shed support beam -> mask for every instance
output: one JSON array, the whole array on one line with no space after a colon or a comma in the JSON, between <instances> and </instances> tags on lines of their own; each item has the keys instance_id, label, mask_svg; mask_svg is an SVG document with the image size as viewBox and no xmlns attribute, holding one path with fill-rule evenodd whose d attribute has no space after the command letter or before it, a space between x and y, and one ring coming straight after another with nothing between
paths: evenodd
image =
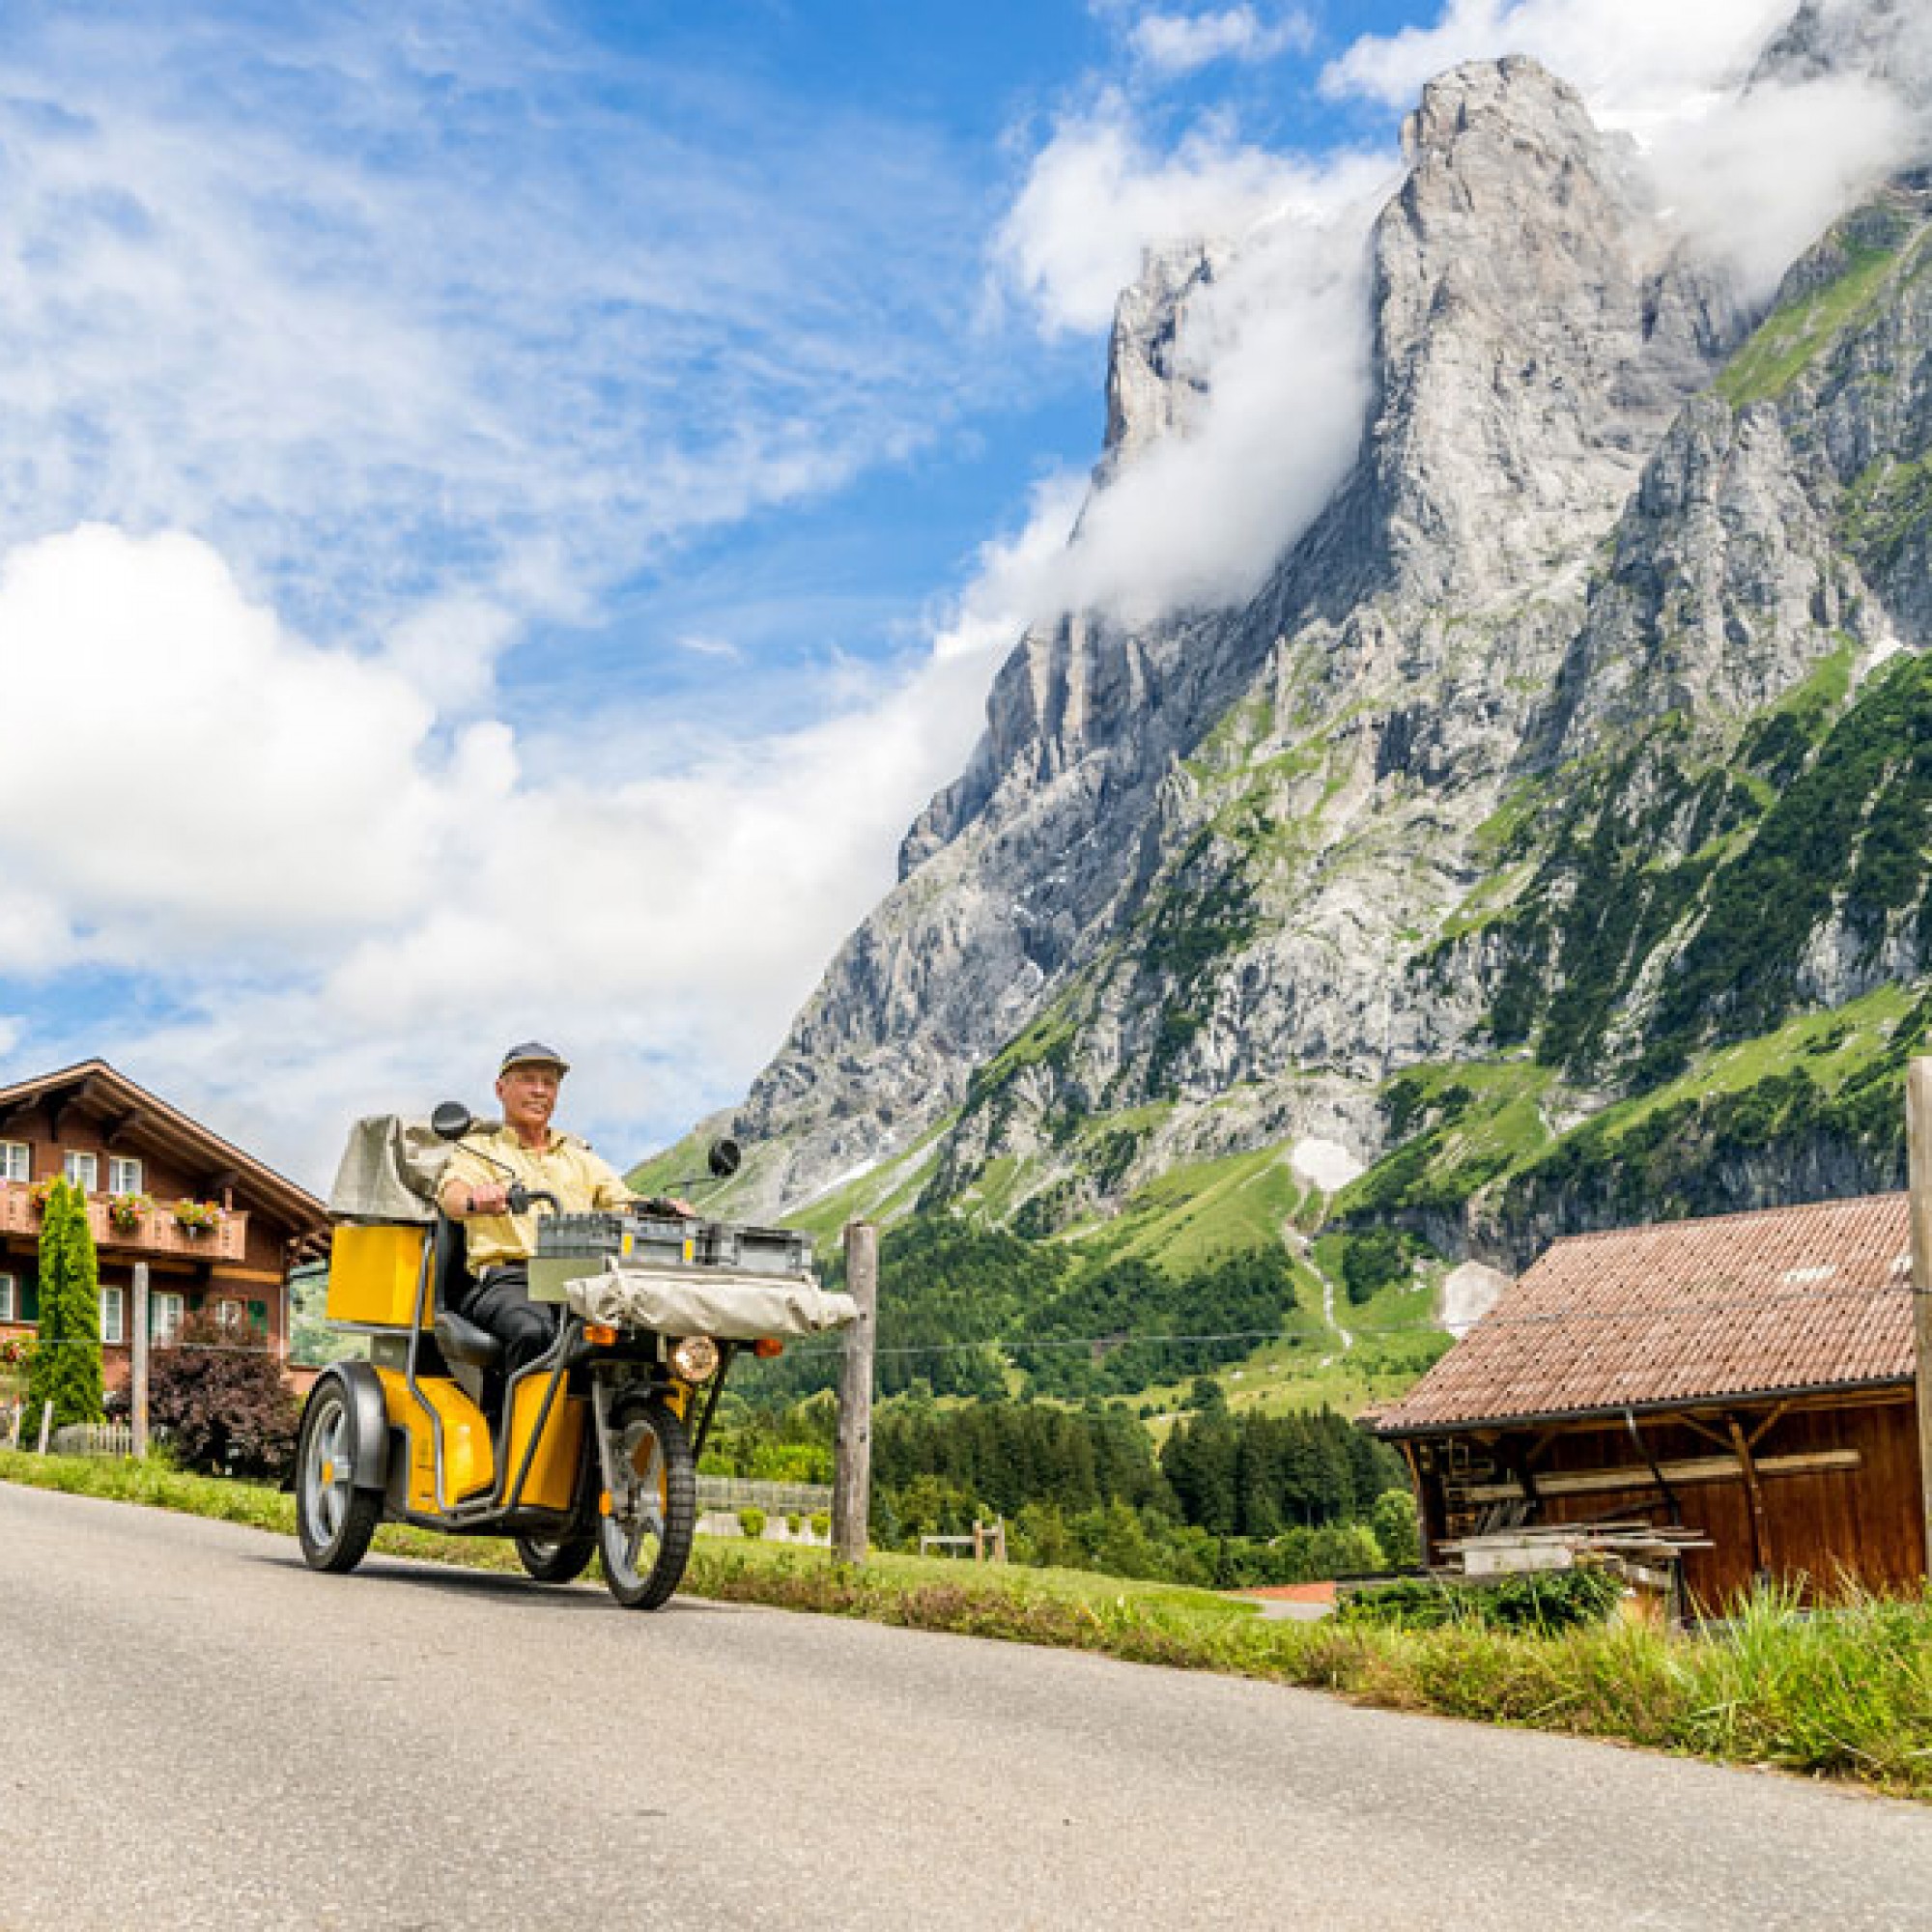
<instances>
[{"instance_id":1,"label":"shed support beam","mask_svg":"<svg viewBox=\"0 0 1932 1932\"><path fill-rule=\"evenodd\" d=\"M1760 1577L1769 1573L1769 1544L1768 1521L1757 1469L1753 1462L1750 1447L1735 1417L1726 1417L1727 1423L1748 1499L1753 1574Z\"/></svg>"}]
</instances>

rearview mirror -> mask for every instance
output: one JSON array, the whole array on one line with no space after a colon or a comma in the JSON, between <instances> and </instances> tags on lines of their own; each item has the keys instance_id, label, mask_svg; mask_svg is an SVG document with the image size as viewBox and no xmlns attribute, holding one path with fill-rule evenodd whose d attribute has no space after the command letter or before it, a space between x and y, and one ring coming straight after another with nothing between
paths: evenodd
<instances>
[{"instance_id":1,"label":"rearview mirror","mask_svg":"<svg viewBox=\"0 0 1932 1932\"><path fill-rule=\"evenodd\" d=\"M742 1150L736 1141L727 1137L722 1137L712 1143L707 1155L707 1165L711 1176L722 1180L737 1173L742 1161Z\"/></svg>"},{"instance_id":2,"label":"rearview mirror","mask_svg":"<svg viewBox=\"0 0 1932 1932\"><path fill-rule=\"evenodd\" d=\"M439 1138L453 1142L461 1139L470 1131L474 1123L473 1116L462 1102L446 1101L436 1106L430 1117L431 1127Z\"/></svg>"}]
</instances>

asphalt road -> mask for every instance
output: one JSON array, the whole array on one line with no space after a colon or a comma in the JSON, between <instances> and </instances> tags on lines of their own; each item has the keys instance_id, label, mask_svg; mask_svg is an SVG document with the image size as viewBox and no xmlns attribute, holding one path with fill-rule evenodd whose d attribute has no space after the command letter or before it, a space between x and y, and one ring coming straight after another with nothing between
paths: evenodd
<instances>
[{"instance_id":1,"label":"asphalt road","mask_svg":"<svg viewBox=\"0 0 1932 1932\"><path fill-rule=\"evenodd\" d=\"M0 1928L382 1927L1932 1927L1932 1809L1583 1743L1355 1709L1310 1693L1052 1652L684 1600L650 1617L620 1611L595 1587L548 1592L519 1580L376 1558L346 1579L308 1574L291 1541L236 1527L0 1485Z\"/></svg>"}]
</instances>

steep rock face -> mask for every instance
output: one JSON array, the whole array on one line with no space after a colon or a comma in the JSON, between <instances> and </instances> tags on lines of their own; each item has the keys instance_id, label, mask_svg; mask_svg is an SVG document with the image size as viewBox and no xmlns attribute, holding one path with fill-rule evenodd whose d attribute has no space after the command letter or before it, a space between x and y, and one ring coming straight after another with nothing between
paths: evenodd
<instances>
[{"instance_id":1,"label":"steep rock face","mask_svg":"<svg viewBox=\"0 0 1932 1932\"><path fill-rule=\"evenodd\" d=\"M1356 472L1249 610L1200 614L1133 633L1083 616L1029 634L999 675L974 764L908 836L901 884L846 947L748 1102L741 1124L785 1148L769 1187L787 1202L908 1141L964 1102L941 1181L956 1190L997 1153L1061 1149L1094 1113L1182 1101L1121 1164L1116 1183L1176 1152L1303 1130L1374 1145L1373 1089L1393 1064L1450 1045L1480 1017L1466 1001L1419 1008L1404 991L1405 963L1478 878L1472 833L1489 814L1580 621L1589 560L1678 406L1709 378L1730 319L1709 284L1670 258L1627 152L1598 136L1575 93L1529 61L1472 64L1432 84L1404 134L1410 174L1375 231L1376 400ZM1190 400L1166 351L1213 264L1208 254L1157 262L1116 327L1112 465L1149 435L1184 433ZM1050 1050L999 1061L1000 1048L1056 1011Z\"/></svg>"},{"instance_id":2,"label":"steep rock face","mask_svg":"<svg viewBox=\"0 0 1932 1932\"><path fill-rule=\"evenodd\" d=\"M1924 252L1932 194L1908 181L1838 227L1787 276L1771 318L1716 387L1683 413L1653 459L1618 532L1608 586L1595 600L1565 674L1561 751L1578 752L1610 727L1676 710L1733 717L1769 703L1847 639L1863 654L1930 642L1918 464L1932 437L1932 381L1924 347L1932 338L1932 260Z\"/></svg>"},{"instance_id":3,"label":"steep rock face","mask_svg":"<svg viewBox=\"0 0 1932 1932\"><path fill-rule=\"evenodd\" d=\"M907 835L898 887L846 945L739 1119L770 1151L745 1207L777 1211L915 1144L928 1203L960 1202L1041 1233L1080 1220L1186 1159L1317 1136L1381 1164L1347 1210L1406 1220L1444 1251L1516 1260L1565 1228L1891 1183L1899 1156L1890 1086L1932 1004L1880 1022L1887 1056L1822 1082L1804 1072L1819 1040L1764 1091L1671 1099L1619 1139L1592 1136L1617 1094L1652 1094L1709 1053L1932 973L1932 183L1910 174L1831 230L1755 318L1674 246L1627 148L1597 133L1574 92L1526 60L1472 64L1432 84L1404 132L1407 176L1373 231L1373 394L1355 469L1249 605L1134 627L1082 612L1028 633L998 675L975 759ZM1204 398L1186 352L1190 310L1231 267L1223 245L1157 256L1117 315L1099 490L1194 419ZM1903 9L1874 0L1862 10L1806 7L1760 65L1754 85L1834 71L1849 57L1917 85L1918 38ZM1482 1062L1491 1090L1429 1070Z\"/></svg>"},{"instance_id":4,"label":"steep rock face","mask_svg":"<svg viewBox=\"0 0 1932 1932\"><path fill-rule=\"evenodd\" d=\"M1730 320L1708 287L1668 260L1632 154L1599 136L1577 94L1525 59L1470 66L1430 85L1403 133L1409 177L1378 226L1378 344L1384 389L1365 466L1406 591L1470 604L1510 592L1577 559L1579 535L1600 531L1622 504L1643 461L1685 396L1704 382Z\"/></svg>"},{"instance_id":5,"label":"steep rock face","mask_svg":"<svg viewBox=\"0 0 1932 1932\"><path fill-rule=\"evenodd\" d=\"M1751 75L1752 84L1792 84L1847 72L1865 74L1887 81L1906 100L1921 104L1932 99L1932 36L1923 32L1922 12L1914 0L1862 0L1861 5L1826 4L1826 0L1804 0L1786 27L1768 43Z\"/></svg>"},{"instance_id":6,"label":"steep rock face","mask_svg":"<svg viewBox=\"0 0 1932 1932\"><path fill-rule=\"evenodd\" d=\"M1519 824L1496 857L1528 868L1515 901L1429 958L1429 980L1480 993L1495 1035L1599 1087L1667 1077L1698 1050L1747 1037L1810 1005L1835 1006L1929 969L1918 690L1888 669L1899 649L1926 646L1927 454L1932 453L1932 193L1906 181L1841 224L1791 272L1771 314L1663 439L1625 514L1524 767L1542 820Z\"/></svg>"},{"instance_id":7,"label":"steep rock face","mask_svg":"<svg viewBox=\"0 0 1932 1932\"><path fill-rule=\"evenodd\" d=\"M1311 1133L1373 1151L1382 1134L1374 1093L1392 1067L1456 1051L1482 1023L1481 1004L1449 986L1420 998L1406 969L1483 872L1474 835L1493 811L1584 610L1587 561L1678 406L1711 376L1729 316L1709 286L1666 254L1627 153L1598 138L1574 93L1529 61L1467 67L1431 86L1404 136L1411 174L1375 231L1378 395L1358 471L1239 624L1274 633L1257 675L1158 795L1145 886L1111 929L1119 941L1066 989L1049 1048L983 1070L942 1165L938 1192L958 1193L999 1153L1076 1166L1106 1143L1098 1180L1114 1191L1178 1158ZM1054 1214L1076 1212L1100 1197L1093 1176L1057 1184Z\"/></svg>"},{"instance_id":8,"label":"steep rock face","mask_svg":"<svg viewBox=\"0 0 1932 1932\"><path fill-rule=\"evenodd\" d=\"M1191 296L1216 279L1231 253L1226 243L1199 243L1149 251L1140 278L1122 293L1117 305L1109 358L1105 444L1097 480L1105 482L1154 442L1186 429L1206 390L1179 352L1179 341Z\"/></svg>"}]
</instances>

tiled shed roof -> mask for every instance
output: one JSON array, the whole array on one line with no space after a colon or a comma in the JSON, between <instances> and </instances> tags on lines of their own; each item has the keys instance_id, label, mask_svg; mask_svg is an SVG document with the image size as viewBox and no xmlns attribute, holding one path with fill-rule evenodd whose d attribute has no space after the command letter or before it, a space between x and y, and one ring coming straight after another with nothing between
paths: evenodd
<instances>
[{"instance_id":1,"label":"tiled shed roof","mask_svg":"<svg viewBox=\"0 0 1932 1932\"><path fill-rule=\"evenodd\" d=\"M1406 1397L1367 1419L1382 1435L1408 1435L1474 1424L1658 1406L1798 1389L1909 1381L1915 1377L1909 1197L1902 1193L1611 1231L1557 1240Z\"/></svg>"}]
</instances>

